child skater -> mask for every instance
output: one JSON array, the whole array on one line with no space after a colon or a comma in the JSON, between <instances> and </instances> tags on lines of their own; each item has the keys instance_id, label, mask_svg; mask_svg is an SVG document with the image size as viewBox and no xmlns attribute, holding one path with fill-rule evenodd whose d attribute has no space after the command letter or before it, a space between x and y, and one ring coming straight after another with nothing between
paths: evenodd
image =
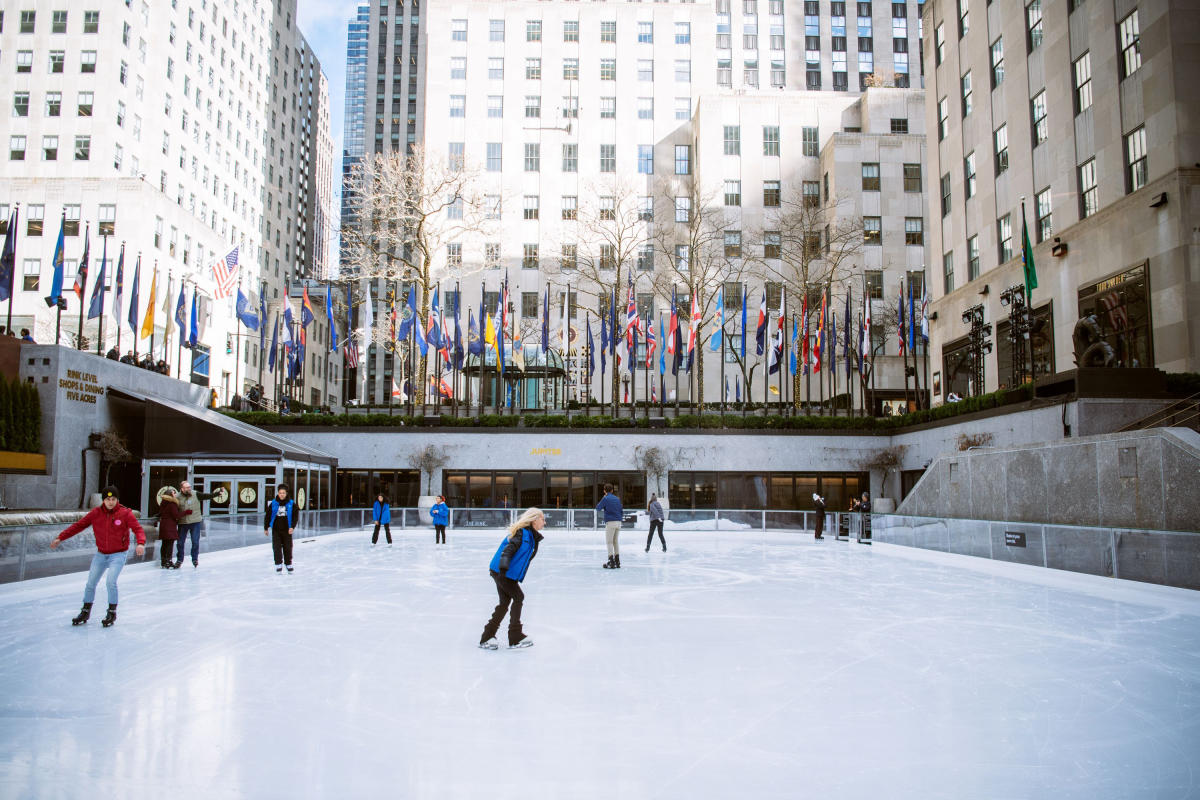
<instances>
[{"instance_id":1,"label":"child skater","mask_svg":"<svg viewBox=\"0 0 1200 800\"><path fill-rule=\"evenodd\" d=\"M508 633L508 649L529 648L534 643L523 634L521 619L524 595L519 583L524 579L530 563L537 553L539 543L544 538L540 531L545 526L545 516L539 508L531 507L526 511L509 527L508 532L494 555L489 567L490 574L496 585L499 601L481 636L479 648L493 650L499 649L496 637L500 625L511 603Z\"/></svg>"},{"instance_id":2,"label":"child skater","mask_svg":"<svg viewBox=\"0 0 1200 800\"><path fill-rule=\"evenodd\" d=\"M430 515L435 528L435 543L441 544L445 544L445 531L449 521L449 510L443 495L437 495L437 503L430 508Z\"/></svg>"},{"instance_id":3,"label":"child skater","mask_svg":"<svg viewBox=\"0 0 1200 800\"><path fill-rule=\"evenodd\" d=\"M129 508L119 505L119 493L115 485L102 489L102 503L57 536L50 544L51 549L56 549L61 542L92 526L98 553L93 556L84 594L81 613L72 620L72 625L82 625L88 621L99 579L107 571L106 585L109 604L102 626L106 628L115 623L118 600L117 580L128 556L129 534L131 528L136 536L136 556L141 557L145 550L145 532Z\"/></svg>"}]
</instances>

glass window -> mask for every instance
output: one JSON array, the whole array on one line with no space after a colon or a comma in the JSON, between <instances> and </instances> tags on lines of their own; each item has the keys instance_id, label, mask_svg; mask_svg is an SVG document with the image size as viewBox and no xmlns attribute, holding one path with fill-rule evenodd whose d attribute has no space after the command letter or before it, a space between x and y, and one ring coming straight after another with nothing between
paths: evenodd
<instances>
[{"instance_id":1,"label":"glass window","mask_svg":"<svg viewBox=\"0 0 1200 800\"><path fill-rule=\"evenodd\" d=\"M603 81L616 81L616 59L601 59L600 66L600 79Z\"/></svg>"},{"instance_id":2,"label":"glass window","mask_svg":"<svg viewBox=\"0 0 1200 800\"><path fill-rule=\"evenodd\" d=\"M1125 150L1127 170L1127 192L1134 192L1146 185L1147 179L1147 157L1144 126L1140 126L1125 137Z\"/></svg>"},{"instance_id":3,"label":"glass window","mask_svg":"<svg viewBox=\"0 0 1200 800\"><path fill-rule=\"evenodd\" d=\"M726 180L724 183L724 206L741 206L741 180Z\"/></svg>"},{"instance_id":4,"label":"glass window","mask_svg":"<svg viewBox=\"0 0 1200 800\"><path fill-rule=\"evenodd\" d=\"M577 20L566 20L563 24L563 42L579 42L579 24Z\"/></svg>"},{"instance_id":5,"label":"glass window","mask_svg":"<svg viewBox=\"0 0 1200 800\"><path fill-rule=\"evenodd\" d=\"M1154 367L1154 355L1152 339L1152 307L1149 300L1144 264L1079 290L1079 319L1094 317L1101 336L1113 349L1115 358L1113 364L1117 367Z\"/></svg>"},{"instance_id":6,"label":"glass window","mask_svg":"<svg viewBox=\"0 0 1200 800\"><path fill-rule=\"evenodd\" d=\"M465 117L466 95L449 95L449 115L451 118L460 117Z\"/></svg>"},{"instance_id":7,"label":"glass window","mask_svg":"<svg viewBox=\"0 0 1200 800\"><path fill-rule=\"evenodd\" d=\"M638 145L638 173L650 175L654 173L653 160L653 145L645 144L647 145Z\"/></svg>"},{"instance_id":8,"label":"glass window","mask_svg":"<svg viewBox=\"0 0 1200 800\"><path fill-rule=\"evenodd\" d=\"M23 50L16 53L16 71L18 74L23 73L32 73L33 53L31 50Z\"/></svg>"},{"instance_id":9,"label":"glass window","mask_svg":"<svg viewBox=\"0 0 1200 800\"><path fill-rule=\"evenodd\" d=\"M489 19L489 40L493 42L503 42L505 31L505 21L502 19Z\"/></svg>"},{"instance_id":10,"label":"glass window","mask_svg":"<svg viewBox=\"0 0 1200 800\"><path fill-rule=\"evenodd\" d=\"M861 168L862 191L880 191L880 169L878 163L862 163Z\"/></svg>"},{"instance_id":11,"label":"glass window","mask_svg":"<svg viewBox=\"0 0 1200 800\"><path fill-rule=\"evenodd\" d=\"M638 97L637 113L638 119L653 119L653 97Z\"/></svg>"},{"instance_id":12,"label":"glass window","mask_svg":"<svg viewBox=\"0 0 1200 800\"><path fill-rule=\"evenodd\" d=\"M972 281L978 278L981 270L980 265L980 253L978 235L968 237L967 243L968 265L968 280Z\"/></svg>"},{"instance_id":13,"label":"glass window","mask_svg":"<svg viewBox=\"0 0 1200 800\"><path fill-rule=\"evenodd\" d=\"M945 57L945 35L944 24L938 24L935 29L935 66L941 65Z\"/></svg>"},{"instance_id":14,"label":"glass window","mask_svg":"<svg viewBox=\"0 0 1200 800\"><path fill-rule=\"evenodd\" d=\"M600 26L600 41L603 43L616 43L616 38L617 25L616 21L601 21Z\"/></svg>"},{"instance_id":15,"label":"glass window","mask_svg":"<svg viewBox=\"0 0 1200 800\"><path fill-rule=\"evenodd\" d=\"M741 257L742 253L742 238L741 231L737 230L726 230L724 233L724 253L725 257L732 258Z\"/></svg>"},{"instance_id":16,"label":"glass window","mask_svg":"<svg viewBox=\"0 0 1200 800\"><path fill-rule=\"evenodd\" d=\"M610 173L616 172L616 160L615 156L616 148L615 144L602 144L600 147L600 171Z\"/></svg>"},{"instance_id":17,"label":"glass window","mask_svg":"<svg viewBox=\"0 0 1200 800\"><path fill-rule=\"evenodd\" d=\"M993 89L999 87L1003 82L1005 73L1004 64L1003 39L1001 37L991 44L990 52L991 66L991 83Z\"/></svg>"},{"instance_id":18,"label":"glass window","mask_svg":"<svg viewBox=\"0 0 1200 800\"><path fill-rule=\"evenodd\" d=\"M675 22L675 44L690 44L690 22Z\"/></svg>"},{"instance_id":19,"label":"glass window","mask_svg":"<svg viewBox=\"0 0 1200 800\"><path fill-rule=\"evenodd\" d=\"M727 126L724 126L724 155L740 155L740 126Z\"/></svg>"},{"instance_id":20,"label":"glass window","mask_svg":"<svg viewBox=\"0 0 1200 800\"><path fill-rule=\"evenodd\" d=\"M526 37L527 41L532 42L541 41L542 37L542 20L527 20L526 25Z\"/></svg>"},{"instance_id":21,"label":"glass window","mask_svg":"<svg viewBox=\"0 0 1200 800\"><path fill-rule=\"evenodd\" d=\"M1053 235L1051 190L1048 188L1035 195L1036 234L1038 242L1046 241Z\"/></svg>"},{"instance_id":22,"label":"glass window","mask_svg":"<svg viewBox=\"0 0 1200 800\"><path fill-rule=\"evenodd\" d=\"M998 261L1002 264L1010 260L1014 256L1012 227L1010 214L1007 214L997 220L998 241L999 245L998 252Z\"/></svg>"},{"instance_id":23,"label":"glass window","mask_svg":"<svg viewBox=\"0 0 1200 800\"><path fill-rule=\"evenodd\" d=\"M566 173L573 173L578 171L578 145L573 143L564 143L562 157L562 171Z\"/></svg>"},{"instance_id":24,"label":"glass window","mask_svg":"<svg viewBox=\"0 0 1200 800\"><path fill-rule=\"evenodd\" d=\"M820 185L818 181L802 181L802 188L803 208L817 208L820 204Z\"/></svg>"},{"instance_id":25,"label":"glass window","mask_svg":"<svg viewBox=\"0 0 1200 800\"><path fill-rule=\"evenodd\" d=\"M524 219L529 220L535 220L539 219L540 207L540 198L536 195L524 195Z\"/></svg>"},{"instance_id":26,"label":"glass window","mask_svg":"<svg viewBox=\"0 0 1200 800\"><path fill-rule=\"evenodd\" d=\"M488 58L488 79L495 80L503 79L504 75L504 58ZM464 68L464 76L465 74L465 66Z\"/></svg>"},{"instance_id":27,"label":"glass window","mask_svg":"<svg viewBox=\"0 0 1200 800\"><path fill-rule=\"evenodd\" d=\"M675 145L675 174L680 175L687 175L691 173L690 166L690 145Z\"/></svg>"},{"instance_id":28,"label":"glass window","mask_svg":"<svg viewBox=\"0 0 1200 800\"><path fill-rule=\"evenodd\" d=\"M864 230L863 237L864 245L874 246L878 246L882 244L882 233L881 218L877 216L864 216L863 221Z\"/></svg>"},{"instance_id":29,"label":"glass window","mask_svg":"<svg viewBox=\"0 0 1200 800\"><path fill-rule=\"evenodd\" d=\"M691 201L691 197L683 197L677 196L675 199L675 221L678 223L686 223L690 222Z\"/></svg>"},{"instance_id":30,"label":"glass window","mask_svg":"<svg viewBox=\"0 0 1200 800\"><path fill-rule=\"evenodd\" d=\"M451 37L452 41L467 41L467 33L468 21L465 19L451 19Z\"/></svg>"},{"instance_id":31,"label":"glass window","mask_svg":"<svg viewBox=\"0 0 1200 800\"><path fill-rule=\"evenodd\" d=\"M1095 160L1094 158L1087 161L1079 167L1079 180L1081 204L1081 218L1086 218L1096 213L1098 209L1098 190Z\"/></svg>"},{"instance_id":32,"label":"glass window","mask_svg":"<svg viewBox=\"0 0 1200 800\"><path fill-rule=\"evenodd\" d=\"M49 55L49 72L52 74L59 74L64 73L65 51L51 51Z\"/></svg>"},{"instance_id":33,"label":"glass window","mask_svg":"<svg viewBox=\"0 0 1200 800\"><path fill-rule=\"evenodd\" d=\"M536 172L540 171L540 144L536 143L526 143L524 146L524 171L529 172Z\"/></svg>"},{"instance_id":34,"label":"glass window","mask_svg":"<svg viewBox=\"0 0 1200 800\"><path fill-rule=\"evenodd\" d=\"M539 262L539 245L536 243L527 243L523 245L523 251L522 268L527 269L538 269L540 265Z\"/></svg>"},{"instance_id":35,"label":"glass window","mask_svg":"<svg viewBox=\"0 0 1200 800\"><path fill-rule=\"evenodd\" d=\"M498 142L488 142L486 148L487 158L486 165L487 171L494 172L498 172L502 171L502 143Z\"/></svg>"},{"instance_id":36,"label":"glass window","mask_svg":"<svg viewBox=\"0 0 1200 800\"><path fill-rule=\"evenodd\" d=\"M1141 67L1140 34L1138 13L1136 9L1119 23L1119 39L1121 50L1121 78L1127 77L1137 71Z\"/></svg>"},{"instance_id":37,"label":"glass window","mask_svg":"<svg viewBox=\"0 0 1200 800\"><path fill-rule=\"evenodd\" d=\"M946 252L943 257L943 293L948 294L954 290L953 252Z\"/></svg>"},{"instance_id":38,"label":"glass window","mask_svg":"<svg viewBox=\"0 0 1200 800\"><path fill-rule=\"evenodd\" d=\"M780 231L768 231L763 232L763 251L764 258L773 259L777 259L781 258L782 250L782 235Z\"/></svg>"},{"instance_id":39,"label":"glass window","mask_svg":"<svg viewBox=\"0 0 1200 800\"><path fill-rule=\"evenodd\" d=\"M653 43L653 21L638 21L638 43ZM615 22L614 27L615 30Z\"/></svg>"},{"instance_id":40,"label":"glass window","mask_svg":"<svg viewBox=\"0 0 1200 800\"><path fill-rule=\"evenodd\" d=\"M1035 50L1042 44L1043 35L1042 0L1034 0L1026 6L1026 19L1028 35L1027 42L1030 53Z\"/></svg>"},{"instance_id":41,"label":"glass window","mask_svg":"<svg viewBox=\"0 0 1200 800\"><path fill-rule=\"evenodd\" d=\"M802 127L802 152L804 156L818 156L819 130L817 127Z\"/></svg>"},{"instance_id":42,"label":"glass window","mask_svg":"<svg viewBox=\"0 0 1200 800\"><path fill-rule=\"evenodd\" d=\"M1031 101L1033 126L1033 143L1035 146L1048 140L1048 127L1046 103L1046 93L1044 89L1036 95Z\"/></svg>"},{"instance_id":43,"label":"glass window","mask_svg":"<svg viewBox=\"0 0 1200 800\"><path fill-rule=\"evenodd\" d=\"M941 177L940 181L941 197L941 209L943 218L949 214L951 209L951 181L950 174L948 173Z\"/></svg>"},{"instance_id":44,"label":"glass window","mask_svg":"<svg viewBox=\"0 0 1200 800\"><path fill-rule=\"evenodd\" d=\"M903 169L904 191L908 193L918 193L922 191L922 175L921 166L918 162L914 164L904 164Z\"/></svg>"},{"instance_id":45,"label":"glass window","mask_svg":"<svg viewBox=\"0 0 1200 800\"><path fill-rule=\"evenodd\" d=\"M781 182L778 180L767 180L763 182L763 207L781 207Z\"/></svg>"},{"instance_id":46,"label":"glass window","mask_svg":"<svg viewBox=\"0 0 1200 800\"><path fill-rule=\"evenodd\" d=\"M577 220L578 199L577 196L562 196L562 208L561 215L563 220Z\"/></svg>"},{"instance_id":47,"label":"glass window","mask_svg":"<svg viewBox=\"0 0 1200 800\"><path fill-rule=\"evenodd\" d=\"M490 118L503 118L503 96L495 95L488 96L487 116Z\"/></svg>"},{"instance_id":48,"label":"glass window","mask_svg":"<svg viewBox=\"0 0 1200 800\"><path fill-rule=\"evenodd\" d=\"M905 245L923 245L923 222L922 218L916 217L917 218L910 217L905 219Z\"/></svg>"},{"instance_id":49,"label":"glass window","mask_svg":"<svg viewBox=\"0 0 1200 800\"><path fill-rule=\"evenodd\" d=\"M541 58L526 58L525 63L526 80L541 80Z\"/></svg>"},{"instance_id":50,"label":"glass window","mask_svg":"<svg viewBox=\"0 0 1200 800\"><path fill-rule=\"evenodd\" d=\"M1091 107L1092 101L1090 59L1090 53L1086 53L1074 62L1075 112L1077 114Z\"/></svg>"},{"instance_id":51,"label":"glass window","mask_svg":"<svg viewBox=\"0 0 1200 800\"><path fill-rule=\"evenodd\" d=\"M948 133L948 99L944 97L939 99L937 107L938 119L938 131L939 141L944 140Z\"/></svg>"},{"instance_id":52,"label":"glass window","mask_svg":"<svg viewBox=\"0 0 1200 800\"><path fill-rule=\"evenodd\" d=\"M964 118L970 114L973 107L973 93L971 72L967 71L961 78L960 81L962 105L962 114Z\"/></svg>"},{"instance_id":53,"label":"glass window","mask_svg":"<svg viewBox=\"0 0 1200 800\"><path fill-rule=\"evenodd\" d=\"M995 164L996 174L999 175L1007 170L1009 165L1008 156L1008 145L1006 125L1003 125L994 132Z\"/></svg>"},{"instance_id":54,"label":"glass window","mask_svg":"<svg viewBox=\"0 0 1200 800\"><path fill-rule=\"evenodd\" d=\"M965 194L968 199L975 195L977 188L976 161L975 153L971 151L964 159Z\"/></svg>"},{"instance_id":55,"label":"glass window","mask_svg":"<svg viewBox=\"0 0 1200 800\"><path fill-rule=\"evenodd\" d=\"M685 121L690 119L691 115L691 97L675 97L675 119L678 121Z\"/></svg>"}]
</instances>

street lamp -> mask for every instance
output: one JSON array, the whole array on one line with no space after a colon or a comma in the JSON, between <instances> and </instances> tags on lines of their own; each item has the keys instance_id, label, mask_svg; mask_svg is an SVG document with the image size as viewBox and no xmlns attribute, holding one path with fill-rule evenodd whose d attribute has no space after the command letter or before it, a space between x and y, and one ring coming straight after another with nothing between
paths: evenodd
<instances>
[{"instance_id":1,"label":"street lamp","mask_svg":"<svg viewBox=\"0 0 1200 800\"><path fill-rule=\"evenodd\" d=\"M629 375L627 374L622 377L622 379L624 386L624 396L626 399L626 403L630 402L628 391L629 387Z\"/></svg>"},{"instance_id":2,"label":"street lamp","mask_svg":"<svg viewBox=\"0 0 1200 800\"><path fill-rule=\"evenodd\" d=\"M984 308L983 304L978 304L964 311L962 318L963 322L970 326L968 337L968 347L971 364L971 371L973 387L972 395L978 395L983 393L984 380L984 355L991 353L992 343L989 337L992 329L991 324L984 322Z\"/></svg>"},{"instance_id":3,"label":"street lamp","mask_svg":"<svg viewBox=\"0 0 1200 800\"><path fill-rule=\"evenodd\" d=\"M1008 338L1011 350L1010 367L1010 376L1011 386L1015 387L1024 383L1027 375L1028 356L1027 349L1031 325L1031 316L1026 302L1024 285L1019 284L1010 287L1001 294L1001 305L1009 307L1009 325Z\"/></svg>"}]
</instances>

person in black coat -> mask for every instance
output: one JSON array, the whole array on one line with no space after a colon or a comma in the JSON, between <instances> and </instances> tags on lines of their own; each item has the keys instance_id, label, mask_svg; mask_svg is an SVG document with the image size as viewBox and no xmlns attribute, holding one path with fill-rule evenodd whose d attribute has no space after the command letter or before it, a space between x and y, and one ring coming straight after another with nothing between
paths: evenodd
<instances>
[{"instance_id":1,"label":"person in black coat","mask_svg":"<svg viewBox=\"0 0 1200 800\"><path fill-rule=\"evenodd\" d=\"M816 540L823 540L823 533L826 510L826 505L823 497L815 493L812 494L816 514L816 518L814 530Z\"/></svg>"}]
</instances>

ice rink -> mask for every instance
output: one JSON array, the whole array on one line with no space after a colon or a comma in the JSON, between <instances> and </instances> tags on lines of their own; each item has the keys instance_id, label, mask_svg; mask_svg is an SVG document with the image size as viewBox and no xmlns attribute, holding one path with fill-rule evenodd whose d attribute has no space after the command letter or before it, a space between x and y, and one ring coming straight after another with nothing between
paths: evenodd
<instances>
[{"instance_id":1,"label":"ice rink","mask_svg":"<svg viewBox=\"0 0 1200 800\"><path fill-rule=\"evenodd\" d=\"M368 533L354 531L297 544L295 575L275 575L268 545L202 556L199 569L161 571L154 562L125 568L117 626L101 629L106 590L101 583L91 623L73 628L85 574L0 586L0 798L556 798L721 798L1200 798L1200 593L879 545L868 546L782 533L672 532L668 522L668 552L643 552L644 533L622 532L622 570L604 570L603 532L549 532L525 582L525 624L534 648L482 652L475 644L497 598L486 568L500 531L449 532L449 545L436 547L431 532L398 531L395 547L370 546Z\"/></svg>"}]
</instances>

